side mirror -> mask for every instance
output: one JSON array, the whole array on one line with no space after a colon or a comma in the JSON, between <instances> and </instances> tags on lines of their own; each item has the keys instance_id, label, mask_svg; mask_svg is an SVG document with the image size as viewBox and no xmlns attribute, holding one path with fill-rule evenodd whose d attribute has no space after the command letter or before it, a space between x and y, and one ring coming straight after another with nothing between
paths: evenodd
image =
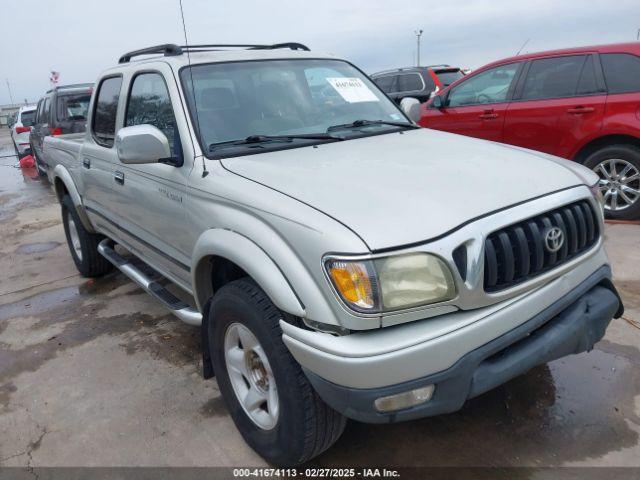
<instances>
[{"instance_id":1,"label":"side mirror","mask_svg":"<svg viewBox=\"0 0 640 480\"><path fill-rule=\"evenodd\" d=\"M139 164L156 163L170 159L171 155L170 146L167 137L157 128L151 125L144 124L121 128L116 135L115 143L118 156L121 162L127 164Z\"/></svg>"},{"instance_id":2,"label":"side mirror","mask_svg":"<svg viewBox=\"0 0 640 480\"><path fill-rule=\"evenodd\" d=\"M401 109L409 119L416 123L419 121L421 116L420 111L420 102L416 98L410 97L404 97L400 103L400 107Z\"/></svg>"},{"instance_id":3,"label":"side mirror","mask_svg":"<svg viewBox=\"0 0 640 480\"><path fill-rule=\"evenodd\" d=\"M444 103L441 95L435 95L432 100L431 104L430 104L432 108L440 109L444 108Z\"/></svg>"}]
</instances>

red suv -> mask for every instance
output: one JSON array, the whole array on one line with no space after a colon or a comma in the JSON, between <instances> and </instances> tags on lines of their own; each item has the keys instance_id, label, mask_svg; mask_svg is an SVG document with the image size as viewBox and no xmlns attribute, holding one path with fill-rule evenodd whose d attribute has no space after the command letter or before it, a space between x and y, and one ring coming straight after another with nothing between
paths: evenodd
<instances>
[{"instance_id":1,"label":"red suv","mask_svg":"<svg viewBox=\"0 0 640 480\"><path fill-rule=\"evenodd\" d=\"M492 63L473 72L451 85L421 107L420 124L425 127L511 144L544 152L580 162L597 172L601 178L600 187L605 200L605 210L609 218L628 219L640 217L640 42L551 51L514 57Z\"/></svg>"}]
</instances>

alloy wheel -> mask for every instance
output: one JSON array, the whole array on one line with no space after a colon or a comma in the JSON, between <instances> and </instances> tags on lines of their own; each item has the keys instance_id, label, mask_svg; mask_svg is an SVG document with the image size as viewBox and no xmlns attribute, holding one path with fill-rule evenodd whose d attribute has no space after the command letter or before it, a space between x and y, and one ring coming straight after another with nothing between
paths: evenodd
<instances>
[{"instance_id":1,"label":"alloy wheel","mask_svg":"<svg viewBox=\"0 0 640 480\"><path fill-rule=\"evenodd\" d=\"M592 170L600 176L599 187L604 199L605 210L612 211L622 211L634 205L640 198L640 173L634 165L626 160L613 158L604 160L595 166Z\"/></svg>"}]
</instances>

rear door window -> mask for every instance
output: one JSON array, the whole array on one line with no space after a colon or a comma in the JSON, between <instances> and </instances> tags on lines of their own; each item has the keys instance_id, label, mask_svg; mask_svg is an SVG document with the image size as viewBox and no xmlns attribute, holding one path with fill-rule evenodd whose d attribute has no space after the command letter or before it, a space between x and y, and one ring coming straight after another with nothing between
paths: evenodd
<instances>
[{"instance_id":1,"label":"rear door window","mask_svg":"<svg viewBox=\"0 0 640 480\"><path fill-rule=\"evenodd\" d=\"M103 80L98 88L96 104L94 111L92 130L97 143L101 145L109 148L113 146L115 135L117 109L122 81L122 77L111 77Z\"/></svg>"},{"instance_id":2,"label":"rear door window","mask_svg":"<svg viewBox=\"0 0 640 480\"><path fill-rule=\"evenodd\" d=\"M85 94L60 95L57 100L56 116L58 121L79 121L86 120L90 101L90 93L83 93Z\"/></svg>"},{"instance_id":3,"label":"rear door window","mask_svg":"<svg viewBox=\"0 0 640 480\"><path fill-rule=\"evenodd\" d=\"M389 93L393 91L394 81L396 77L392 75L385 76L379 77L373 80L380 88L384 93Z\"/></svg>"},{"instance_id":4,"label":"rear door window","mask_svg":"<svg viewBox=\"0 0 640 480\"><path fill-rule=\"evenodd\" d=\"M404 92L419 91L423 89L424 85L420 76L418 73L412 73L410 74L403 74L398 76L397 81L397 91Z\"/></svg>"},{"instance_id":5,"label":"rear door window","mask_svg":"<svg viewBox=\"0 0 640 480\"><path fill-rule=\"evenodd\" d=\"M532 100L571 97L576 95L579 80L586 57L585 55L557 57L533 60L527 73L521 97L522 100Z\"/></svg>"},{"instance_id":6,"label":"rear door window","mask_svg":"<svg viewBox=\"0 0 640 480\"><path fill-rule=\"evenodd\" d=\"M614 53L602 54L600 56L604 72L605 79L609 93L612 94L636 92L640 92L640 57L630 54Z\"/></svg>"},{"instance_id":7,"label":"rear door window","mask_svg":"<svg viewBox=\"0 0 640 480\"><path fill-rule=\"evenodd\" d=\"M597 82L593 56L589 55L584 63L578 84L576 93L578 96L583 95L588 95L598 93L600 92Z\"/></svg>"},{"instance_id":8,"label":"rear door window","mask_svg":"<svg viewBox=\"0 0 640 480\"><path fill-rule=\"evenodd\" d=\"M125 122L125 126L129 126L145 124L153 125L164 133L168 140L171 148L171 154L174 155L179 140L176 122L171 102L165 81L159 73L144 73L136 76L133 81L127 106Z\"/></svg>"}]
</instances>

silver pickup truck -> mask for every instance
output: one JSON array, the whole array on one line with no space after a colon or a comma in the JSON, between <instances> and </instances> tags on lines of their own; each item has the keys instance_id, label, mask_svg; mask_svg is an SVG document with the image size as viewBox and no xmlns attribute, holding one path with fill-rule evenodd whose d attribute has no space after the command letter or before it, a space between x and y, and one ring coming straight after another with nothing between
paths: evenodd
<instances>
[{"instance_id":1,"label":"silver pickup truck","mask_svg":"<svg viewBox=\"0 0 640 480\"><path fill-rule=\"evenodd\" d=\"M183 320L201 329L204 377L215 377L233 420L248 444L271 463L294 466L321 453L340 437L347 417L364 422L397 422L459 410L468 398L475 397L542 363L591 349L603 336L610 321L624 312L603 246L603 215L596 174L575 163L522 149L416 127L410 119L416 114L415 102L407 101L400 110L360 69L346 61L308 51L302 44L265 45L159 46L128 53L98 78L91 102L86 134L47 137L43 145L53 167L47 172L62 206L62 216L71 256L83 276L96 277L118 268Z\"/></svg>"}]
</instances>

